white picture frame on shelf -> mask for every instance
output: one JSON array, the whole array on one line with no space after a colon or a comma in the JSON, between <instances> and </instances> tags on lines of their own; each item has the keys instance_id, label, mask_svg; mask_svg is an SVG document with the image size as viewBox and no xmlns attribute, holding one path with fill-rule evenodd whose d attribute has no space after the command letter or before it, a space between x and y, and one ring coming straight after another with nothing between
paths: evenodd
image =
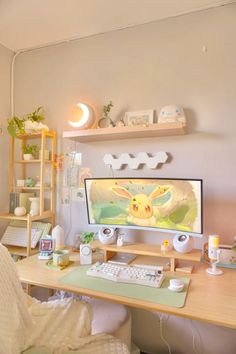
<instances>
[{"instance_id":1,"label":"white picture frame on shelf","mask_svg":"<svg viewBox=\"0 0 236 354\"><path fill-rule=\"evenodd\" d=\"M142 110L140 111L134 111L126 112L124 117L124 121L126 126L148 126L154 123L154 110Z\"/></svg>"}]
</instances>

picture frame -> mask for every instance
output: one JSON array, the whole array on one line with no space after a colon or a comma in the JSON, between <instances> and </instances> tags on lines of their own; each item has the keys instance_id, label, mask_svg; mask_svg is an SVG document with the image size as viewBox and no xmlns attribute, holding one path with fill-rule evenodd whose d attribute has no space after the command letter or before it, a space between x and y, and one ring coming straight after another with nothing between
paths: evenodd
<instances>
[{"instance_id":1,"label":"picture frame","mask_svg":"<svg viewBox=\"0 0 236 354\"><path fill-rule=\"evenodd\" d=\"M154 110L142 110L140 111L134 111L126 112L125 114L124 121L126 126L148 126L154 123Z\"/></svg>"},{"instance_id":2,"label":"picture frame","mask_svg":"<svg viewBox=\"0 0 236 354\"><path fill-rule=\"evenodd\" d=\"M44 237L46 238L41 238L39 244L39 251L42 252L49 252L47 253L53 252L54 245L53 243L53 239L51 238Z\"/></svg>"}]
</instances>

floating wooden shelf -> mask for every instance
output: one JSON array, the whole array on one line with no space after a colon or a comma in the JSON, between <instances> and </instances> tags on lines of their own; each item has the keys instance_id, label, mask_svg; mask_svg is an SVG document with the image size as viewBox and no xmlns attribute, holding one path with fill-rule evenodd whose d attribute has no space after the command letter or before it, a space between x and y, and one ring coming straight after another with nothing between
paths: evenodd
<instances>
[{"instance_id":1,"label":"floating wooden shelf","mask_svg":"<svg viewBox=\"0 0 236 354\"><path fill-rule=\"evenodd\" d=\"M153 124L147 127L139 126L131 126L108 128L102 128L82 130L64 131L63 134L63 138L69 138L81 142L103 141L136 138L145 138L166 136L183 135L185 134L185 124L177 122L179 123L167 123Z\"/></svg>"},{"instance_id":2,"label":"floating wooden shelf","mask_svg":"<svg viewBox=\"0 0 236 354\"><path fill-rule=\"evenodd\" d=\"M117 253L127 253L139 255L152 256L167 258L169 258L171 262L171 270L174 271L178 260L191 261L199 262L201 259L201 251L196 249L195 249L188 253L180 253L173 250L172 251L164 252L161 251L161 246L157 245L142 243L126 243L121 247L119 247L115 244L107 245L103 244L98 241L94 241L91 247L101 249L104 251L104 257L106 262L111 258Z\"/></svg>"}]
</instances>

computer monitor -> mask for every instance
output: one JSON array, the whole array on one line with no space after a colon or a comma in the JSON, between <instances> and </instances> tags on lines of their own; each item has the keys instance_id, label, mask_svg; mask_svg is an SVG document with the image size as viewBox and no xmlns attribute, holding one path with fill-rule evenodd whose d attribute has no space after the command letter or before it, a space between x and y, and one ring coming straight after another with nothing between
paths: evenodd
<instances>
[{"instance_id":1,"label":"computer monitor","mask_svg":"<svg viewBox=\"0 0 236 354\"><path fill-rule=\"evenodd\" d=\"M85 180L86 201L89 224L99 226L111 226L123 228L140 229L188 234L194 236L202 236L203 231L202 208L202 180L192 179L148 178L89 178Z\"/></svg>"}]
</instances>

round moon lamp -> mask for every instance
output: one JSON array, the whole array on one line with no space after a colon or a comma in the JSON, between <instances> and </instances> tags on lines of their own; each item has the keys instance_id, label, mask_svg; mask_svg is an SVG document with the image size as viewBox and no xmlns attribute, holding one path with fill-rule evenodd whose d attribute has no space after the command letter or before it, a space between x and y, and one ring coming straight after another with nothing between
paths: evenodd
<instances>
[{"instance_id":1,"label":"round moon lamp","mask_svg":"<svg viewBox=\"0 0 236 354\"><path fill-rule=\"evenodd\" d=\"M80 109L79 116L78 114L78 119L74 121L69 120L68 123L74 128L82 129L86 129L90 128L93 124L95 120L95 114L93 109L89 105L82 103L78 103L77 105Z\"/></svg>"}]
</instances>

